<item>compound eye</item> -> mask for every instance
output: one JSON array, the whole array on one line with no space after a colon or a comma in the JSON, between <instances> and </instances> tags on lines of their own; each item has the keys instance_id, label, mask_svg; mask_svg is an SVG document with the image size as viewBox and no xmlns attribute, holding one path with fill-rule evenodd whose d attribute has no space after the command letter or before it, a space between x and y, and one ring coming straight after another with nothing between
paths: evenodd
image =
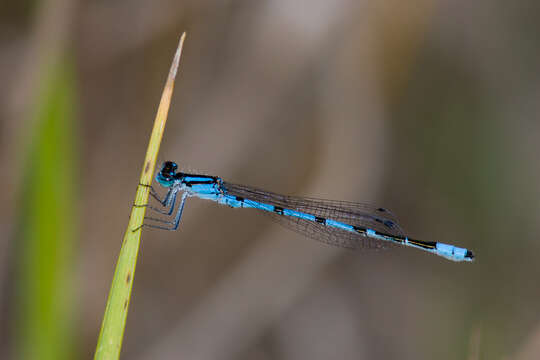
<instances>
[{"instance_id":1,"label":"compound eye","mask_svg":"<svg viewBox=\"0 0 540 360\"><path fill-rule=\"evenodd\" d=\"M178 167L176 163L169 161L165 161L162 167L161 173L165 176L174 176Z\"/></svg>"},{"instance_id":2,"label":"compound eye","mask_svg":"<svg viewBox=\"0 0 540 360\"><path fill-rule=\"evenodd\" d=\"M157 173L156 178L156 179L162 186L167 187L171 187L174 183L174 179L176 175L176 170L178 167L176 163L169 161L167 161L163 163L161 170Z\"/></svg>"}]
</instances>

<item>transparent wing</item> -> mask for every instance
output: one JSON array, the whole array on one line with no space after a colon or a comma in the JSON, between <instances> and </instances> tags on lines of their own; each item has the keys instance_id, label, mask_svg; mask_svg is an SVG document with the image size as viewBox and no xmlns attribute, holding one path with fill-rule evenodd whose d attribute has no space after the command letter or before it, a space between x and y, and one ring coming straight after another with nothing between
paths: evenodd
<instances>
[{"instance_id":1,"label":"transparent wing","mask_svg":"<svg viewBox=\"0 0 540 360\"><path fill-rule=\"evenodd\" d=\"M315 216L342 222L354 226L372 229L380 233L396 236L404 236L404 232L398 224L394 215L386 209L366 204L340 201L298 197L281 195L246 186L224 182L223 187L229 195L235 196L305 213L311 214ZM311 221L288 216L279 215L275 213L263 212L283 226L313 239L335 246L352 249L361 248L380 248L391 247L392 243L369 238L358 233L354 233Z\"/></svg>"},{"instance_id":2,"label":"transparent wing","mask_svg":"<svg viewBox=\"0 0 540 360\"><path fill-rule=\"evenodd\" d=\"M359 234L331 227L312 221L286 216L279 215L274 213L264 212L265 214L269 215L271 219L286 228L294 231L317 241L334 246L347 249L382 249L396 246L395 244L370 238Z\"/></svg>"}]
</instances>

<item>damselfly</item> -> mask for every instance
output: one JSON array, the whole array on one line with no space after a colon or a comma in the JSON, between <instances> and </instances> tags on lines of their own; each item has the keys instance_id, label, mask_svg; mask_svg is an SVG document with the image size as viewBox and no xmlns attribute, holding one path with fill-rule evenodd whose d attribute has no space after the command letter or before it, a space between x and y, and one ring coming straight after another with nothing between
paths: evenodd
<instances>
[{"instance_id":1,"label":"damselfly","mask_svg":"<svg viewBox=\"0 0 540 360\"><path fill-rule=\"evenodd\" d=\"M470 250L438 242L423 241L408 238L398 224L394 215L387 209L359 203L288 196L273 193L247 186L228 183L218 177L177 172L177 163L166 161L156 176L157 183L169 190L162 200L150 185L150 194L160 202L162 209L147 206L151 210L172 217L168 220L148 217L146 219L163 224L144 224L144 226L168 230L177 230L187 197L193 196L214 201L235 208L251 208L260 210L268 214L284 226L316 240L335 246L352 249L363 248L384 248L394 245L407 246L426 251L453 261L474 261L474 255ZM173 217L173 214L178 196L181 200Z\"/></svg>"}]
</instances>

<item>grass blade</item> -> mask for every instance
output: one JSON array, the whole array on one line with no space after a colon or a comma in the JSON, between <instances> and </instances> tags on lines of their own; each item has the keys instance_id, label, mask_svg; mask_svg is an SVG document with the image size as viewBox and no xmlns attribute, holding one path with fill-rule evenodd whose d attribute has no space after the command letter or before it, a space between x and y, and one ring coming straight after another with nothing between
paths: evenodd
<instances>
[{"instance_id":1,"label":"grass blade","mask_svg":"<svg viewBox=\"0 0 540 360\"><path fill-rule=\"evenodd\" d=\"M118 359L120 354L135 270L141 235L141 229L145 215L146 207L133 207L123 241L113 279L107 303L94 359L98 360L107 359ZM158 109L148 147L139 182L143 184L151 184L155 168L159 148L164 130L178 66L185 37L185 32L181 38L171 66ZM148 187L138 186L135 198L135 204L144 204L148 203L149 191Z\"/></svg>"}]
</instances>

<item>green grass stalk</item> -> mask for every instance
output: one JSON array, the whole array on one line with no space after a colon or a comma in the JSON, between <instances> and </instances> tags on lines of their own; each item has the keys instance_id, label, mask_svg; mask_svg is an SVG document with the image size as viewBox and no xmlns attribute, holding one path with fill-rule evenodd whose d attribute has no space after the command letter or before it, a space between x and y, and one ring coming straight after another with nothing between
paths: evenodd
<instances>
[{"instance_id":1,"label":"green grass stalk","mask_svg":"<svg viewBox=\"0 0 540 360\"><path fill-rule=\"evenodd\" d=\"M132 207L131 216L124 237L113 279L107 303L94 359L99 360L119 359L130 299L141 235L141 231L146 209L145 207ZM185 37L185 32L180 39L163 92L155 120L141 174L139 184L151 184L153 177L158 153L166 122L177 71ZM135 204L147 204L149 196L149 187L138 186L135 197Z\"/></svg>"}]
</instances>

